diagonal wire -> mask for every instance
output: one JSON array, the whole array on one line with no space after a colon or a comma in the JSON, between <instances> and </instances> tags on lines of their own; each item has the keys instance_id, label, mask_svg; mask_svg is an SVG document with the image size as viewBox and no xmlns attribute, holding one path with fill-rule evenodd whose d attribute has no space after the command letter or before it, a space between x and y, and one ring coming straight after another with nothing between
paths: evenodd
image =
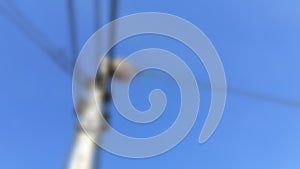
<instances>
[{"instance_id":1,"label":"diagonal wire","mask_svg":"<svg viewBox=\"0 0 300 169\"><path fill-rule=\"evenodd\" d=\"M30 21L26 15L11 1L7 0L5 0L0 6L0 13L1 13L14 24L26 35L28 39L32 41L36 46L47 54L65 73L70 74L72 73L72 64L71 66L69 60L66 55L64 50L60 48L55 48L53 44L49 38L41 31L38 28L34 23Z\"/></svg>"},{"instance_id":2,"label":"diagonal wire","mask_svg":"<svg viewBox=\"0 0 300 169\"><path fill-rule=\"evenodd\" d=\"M23 12L11 1L5 0L4 3L0 5L0 12L21 30L36 46L42 50L65 72L70 75L72 75L73 65L71 61L67 57L63 50L57 48L53 48L53 45L49 42L51 42L38 28L35 24L29 20ZM300 108L300 101L268 94L255 91L246 90L228 86L227 91L232 94L236 95L255 99L283 105L291 107L295 107ZM112 8L110 16L110 20L114 20L117 15L116 11L117 11L117 0L111 0L111 4ZM210 88L210 84L201 82L198 81L199 85L204 88ZM112 38L114 38L114 30L112 30L110 36ZM109 56L114 56L113 48ZM115 5L115 8L112 7Z\"/></svg>"},{"instance_id":3,"label":"diagonal wire","mask_svg":"<svg viewBox=\"0 0 300 169\"><path fill-rule=\"evenodd\" d=\"M234 87L228 86L227 90L228 90L229 93L234 94L239 96L251 98L259 100L266 101L277 104L284 105L290 107L300 108L300 101L288 98L276 96L271 94L263 93L255 91L246 90L240 89Z\"/></svg>"},{"instance_id":4,"label":"diagonal wire","mask_svg":"<svg viewBox=\"0 0 300 169\"><path fill-rule=\"evenodd\" d=\"M300 101L288 98L277 96L269 93L265 93L251 90L247 90L227 85L227 92L230 94L243 97L249 98L253 99L267 102L280 105L284 105L289 107L300 108ZM204 88L209 89L211 88L210 83L204 82L197 79L197 83L198 83L200 87ZM218 89L219 88L215 89L218 90Z\"/></svg>"},{"instance_id":5,"label":"diagonal wire","mask_svg":"<svg viewBox=\"0 0 300 169\"><path fill-rule=\"evenodd\" d=\"M297 108L300 108L300 100L297 100L283 97L274 95L269 93L265 93L251 90L247 90L227 85L227 93L230 94L234 95L248 98L257 100L285 106ZM143 77L149 78L153 78L159 80L163 79L166 80L168 79L164 78L160 73L152 72L153 73L148 72L148 73L142 76L138 76L135 78L140 79ZM198 79L196 79L197 83L201 89L211 89L211 87L210 83L202 81ZM179 77L179 81L183 81L186 83L191 83L191 79L188 79L183 77ZM216 89L217 90L221 90L221 87Z\"/></svg>"}]
</instances>

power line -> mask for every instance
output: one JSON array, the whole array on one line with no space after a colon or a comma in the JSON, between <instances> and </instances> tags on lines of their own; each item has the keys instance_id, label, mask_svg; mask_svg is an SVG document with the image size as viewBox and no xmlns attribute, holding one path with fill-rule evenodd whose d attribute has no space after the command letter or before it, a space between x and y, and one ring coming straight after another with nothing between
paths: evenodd
<instances>
[{"instance_id":1,"label":"power line","mask_svg":"<svg viewBox=\"0 0 300 169\"><path fill-rule=\"evenodd\" d=\"M287 106L289 107L300 108L300 101L298 100L282 97L274 95L267 93L260 92L242 89L236 87L230 86L227 85L227 92L228 94L232 94L238 96L249 98L276 104ZM167 80L162 74L154 72L149 72L143 76L137 76L137 78L147 77L161 80L163 77L165 81L166 80ZM199 84L200 89L211 89L211 87L210 83L202 81L198 79L196 79L198 86ZM183 77L179 77L179 81L183 81L186 83L191 83L191 79L190 79ZM220 88L216 88L216 90L221 90L221 85Z\"/></svg>"},{"instance_id":2,"label":"power line","mask_svg":"<svg viewBox=\"0 0 300 169\"><path fill-rule=\"evenodd\" d=\"M111 47L113 48L109 51L108 56L109 57L107 60L109 77L106 80L105 78L106 84L106 86L105 87L107 92L105 97L104 99L105 103L103 107L104 111L104 112L108 113L109 111L109 104L111 101L111 77L113 73L113 67L112 63L114 58L115 58L115 47ZM118 13L117 14L118 8L118 0L111 0L110 7L109 22L113 22L117 17ZM113 23L109 31L109 38L108 45L111 46L113 45L115 39L116 29L116 23Z\"/></svg>"},{"instance_id":3,"label":"power line","mask_svg":"<svg viewBox=\"0 0 300 169\"><path fill-rule=\"evenodd\" d=\"M287 105L285 106L291 107L300 108L300 101L298 100L289 99L289 98L280 97L273 95L270 94L253 91L245 90L240 89L229 86L228 85L227 91L228 89L228 92L239 96L251 98L259 100L266 101L273 103L283 105Z\"/></svg>"},{"instance_id":4,"label":"power line","mask_svg":"<svg viewBox=\"0 0 300 169\"><path fill-rule=\"evenodd\" d=\"M277 96L267 93L265 93L254 91L246 90L239 88L231 86L227 86L227 92L234 95L244 97L253 99L267 102L275 104L284 105L290 107L300 108L300 101L298 100L291 99ZM197 79L197 83L203 88L210 89L210 84L206 82L201 82L201 81ZM217 89L218 91L218 88Z\"/></svg>"},{"instance_id":5,"label":"power line","mask_svg":"<svg viewBox=\"0 0 300 169\"><path fill-rule=\"evenodd\" d=\"M97 31L100 27L100 0L94 0L94 17L95 31ZM100 164L100 160L98 160L102 157L100 157L101 153L101 151L98 147L98 149L96 149L94 159L97 159L95 160L94 161L94 167L95 169L99 169L101 167ZM101 41L102 40L98 39L98 43L96 47L99 47L100 45Z\"/></svg>"},{"instance_id":6,"label":"power line","mask_svg":"<svg viewBox=\"0 0 300 169\"><path fill-rule=\"evenodd\" d=\"M78 52L78 48L77 41L78 41L77 34L77 26L76 22L75 9L74 0L67 0L67 9L69 21L69 30L70 42L72 54L72 58L73 58L72 62L74 65L77 57Z\"/></svg>"},{"instance_id":7,"label":"power line","mask_svg":"<svg viewBox=\"0 0 300 169\"><path fill-rule=\"evenodd\" d=\"M37 47L45 52L63 71L72 76L73 66L72 61L70 61L63 50L58 48L53 48L53 44L49 38L39 30L37 26L30 21L28 17L11 1L5 0L5 5L0 5L0 13L1 13L21 30ZM300 101L295 100L276 96L269 94L259 92L240 89L233 87L229 86L227 90L229 94L230 93L244 97L252 98L292 107L300 108ZM111 9L115 5L114 10L111 10L110 17L110 21L114 20L117 16L117 12L118 4L117 0L111 0ZM115 27L110 32L111 41L114 37ZM208 88L211 86L206 83L199 83L203 87ZM115 52L113 48L109 56L113 58ZM73 4L72 0L67 0ZM75 20L75 16L73 19Z\"/></svg>"},{"instance_id":8,"label":"power line","mask_svg":"<svg viewBox=\"0 0 300 169\"><path fill-rule=\"evenodd\" d=\"M4 3L6 5L0 5L0 13L1 13L14 24L26 35L28 39L32 41L37 47L43 51L57 64L58 64L61 69L68 74L71 75L72 71L72 65L70 65L70 62L65 52L62 48L56 48L52 46L54 46L50 39L41 31L38 28L34 23L30 21L26 15L11 1L7 0L5 0Z\"/></svg>"},{"instance_id":9,"label":"power line","mask_svg":"<svg viewBox=\"0 0 300 169\"><path fill-rule=\"evenodd\" d=\"M118 18L117 17L118 13L117 12L119 7L118 4L118 0L110 0L111 4L110 2L110 9L109 22L115 21L114 20ZM114 43L115 38L117 23L115 22L112 25L112 26L109 33L110 34L109 37L109 45L112 45L113 41ZM114 47L110 50L109 54L108 54L112 61L113 58L114 60L115 54L115 47Z\"/></svg>"},{"instance_id":10,"label":"power line","mask_svg":"<svg viewBox=\"0 0 300 169\"><path fill-rule=\"evenodd\" d=\"M100 0L94 0L94 18L95 30L98 30L100 27L100 20L101 22L100 17Z\"/></svg>"}]
</instances>

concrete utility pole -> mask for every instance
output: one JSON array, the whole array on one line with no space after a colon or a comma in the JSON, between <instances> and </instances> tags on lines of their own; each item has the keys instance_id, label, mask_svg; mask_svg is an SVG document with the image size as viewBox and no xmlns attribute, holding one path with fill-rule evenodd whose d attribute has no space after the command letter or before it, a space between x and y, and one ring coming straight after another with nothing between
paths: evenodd
<instances>
[{"instance_id":1,"label":"concrete utility pole","mask_svg":"<svg viewBox=\"0 0 300 169\"><path fill-rule=\"evenodd\" d=\"M100 66L98 73L98 81L95 86L95 90L93 90L93 85L91 85L91 81L86 83L87 85L88 97L84 100L78 105L82 113L78 117L81 123L78 123L75 139L69 162L67 168L70 169L90 169L94 168L93 164L95 163L94 160L100 160L95 158L95 154L98 147L93 141L99 142L105 130L104 119L99 119L99 110L103 111L107 97L107 86L111 79L112 73L120 80L125 81L129 79L129 78L135 71L130 64L126 63L127 62L122 63L122 60L118 59L111 60L106 56ZM85 132L82 127L82 126L88 131ZM95 104L93 104L97 102L99 107ZM118 72L116 70L119 65ZM88 132L88 136L86 132Z\"/></svg>"},{"instance_id":2,"label":"concrete utility pole","mask_svg":"<svg viewBox=\"0 0 300 169\"><path fill-rule=\"evenodd\" d=\"M95 153L97 149L97 145L93 141L99 142L104 131L103 120L98 118L99 117L98 113L100 113L99 110L101 111L103 107L103 101L106 90L105 86L110 77L109 70L109 64L108 59L104 59L104 61L101 65L99 72L99 77L102 84L97 85L94 90L90 82L87 82L87 88L88 94L87 98L77 105L82 110L82 114L78 115L78 119L79 117L82 124L78 123L74 145L69 162L68 169L92 169L94 163ZM83 127L88 130L86 131L83 130L82 125ZM96 102L98 103L99 107L95 104L93 104ZM88 131L89 135L86 133Z\"/></svg>"},{"instance_id":3,"label":"concrete utility pole","mask_svg":"<svg viewBox=\"0 0 300 169\"><path fill-rule=\"evenodd\" d=\"M83 104L86 104L84 109L85 109L83 113L80 118L81 118L82 125L84 125L86 129L87 128L89 134L88 136L79 124L78 125L76 133L75 141L68 168L71 169L92 169L94 164L93 161L95 153L97 146L93 141L99 141L99 140L102 135L103 131L103 126L102 128L103 121L97 118L98 108L94 105L92 100L91 100ZM97 91L97 100L99 104L100 108L101 108L101 102L102 104L101 97L101 96L103 92L101 89ZM93 97L91 93L90 98L90 99L94 98Z\"/></svg>"}]
</instances>

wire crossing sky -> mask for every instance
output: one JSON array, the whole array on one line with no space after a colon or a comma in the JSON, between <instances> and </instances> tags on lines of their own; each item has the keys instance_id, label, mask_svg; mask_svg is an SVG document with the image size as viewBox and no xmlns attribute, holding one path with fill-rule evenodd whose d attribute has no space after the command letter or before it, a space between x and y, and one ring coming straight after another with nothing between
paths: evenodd
<instances>
[{"instance_id":1,"label":"wire crossing sky","mask_svg":"<svg viewBox=\"0 0 300 169\"><path fill-rule=\"evenodd\" d=\"M266 168L279 169L284 168L299 169L299 119L299 61L300 17L299 2L294 0L284 0L273 1L269 0L245 2L233 0L224 2L210 1L191 1L184 3L176 0L171 2L154 0L137 2L121 1L118 6L118 17L139 12L158 11L180 16L190 21L207 34L218 51L224 65L229 85L227 103L222 121L212 138L204 145L197 145L197 138L206 116L209 105L210 92L206 73L194 56L192 52L185 49L183 45L166 38L150 36L132 38L118 44L115 51L116 56L127 56L133 52L146 47L157 47L169 50L181 56L197 75L200 88L201 99L200 114L193 129L185 140L172 150L160 156L142 160L124 159L104 151L102 168L166 168ZM70 42L69 22L67 8L67 1L4 1L0 2L1 48L3 59L1 63L2 91L1 107L3 110L0 130L3 136L0 142L1 155L0 168L60 168L66 157L74 131L74 127L76 120L72 113L71 80L68 76L72 74L74 56ZM170 98L164 116L148 127L129 123L117 114L113 105L111 123L116 129L130 135L143 137L160 133L171 124L176 117L177 107L180 101L176 86L171 78L162 73L149 71L142 74L132 84L131 94L133 103L139 110L147 109L149 105L147 101L148 91L154 88L162 88ZM77 53L94 31L105 23L104 18L109 18L109 2L104 1L97 5L97 1L77 1L74 5L77 37ZM100 8L95 11L94 4ZM104 12L105 16L95 14ZM50 62L48 56L55 62Z\"/></svg>"},{"instance_id":2,"label":"wire crossing sky","mask_svg":"<svg viewBox=\"0 0 300 169\"><path fill-rule=\"evenodd\" d=\"M19 29L23 31L30 40L31 40L46 53L50 57L54 60L54 62L66 72L71 72L75 61L73 62L67 60L67 56L63 53L57 53L60 49L56 49L54 45L49 44L53 44L50 40L46 38L46 35L41 32L28 18L26 18L25 14L17 8L17 6L10 1L4 1L8 3L2 7L2 13L13 23L17 25ZM261 92L261 93L254 91L249 91L236 88L230 86L228 92L245 97L255 98L288 106L296 107L300 107L300 101L267 94ZM71 46L72 56L76 56L78 54L77 39L76 17L73 0L68 0L68 12L70 36L70 42ZM99 14L99 1L95 0L95 24L97 29L100 25L99 21L100 19ZM111 15L110 22L117 18L116 14L116 4L115 0L111 1L111 12L110 17ZM110 50L109 56L114 56L114 50ZM110 37L114 37L115 30L112 30ZM49 42L45 47L43 44L44 42ZM14 11L13 13L8 11L9 9ZM12 16L15 12L16 17ZM37 33L40 32L40 34Z\"/></svg>"}]
</instances>

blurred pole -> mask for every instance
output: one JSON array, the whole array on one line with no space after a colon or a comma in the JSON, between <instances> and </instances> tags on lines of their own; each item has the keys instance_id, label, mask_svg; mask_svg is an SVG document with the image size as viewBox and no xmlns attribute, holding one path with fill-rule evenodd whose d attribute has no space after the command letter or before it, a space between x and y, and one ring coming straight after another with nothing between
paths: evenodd
<instances>
[{"instance_id":1,"label":"blurred pole","mask_svg":"<svg viewBox=\"0 0 300 169\"><path fill-rule=\"evenodd\" d=\"M82 115L82 117L78 117L81 119L82 125L86 125L86 129L88 126L88 131L84 131L80 125L79 123L78 126L76 134L75 143L73 148L73 152L71 154L70 162L68 168L71 169L92 169L93 167L93 161L95 152L96 145L93 141L93 140L97 142L101 134L101 121L95 121L96 118L94 117L97 112L97 107L93 106L94 105L89 104L85 109ZM89 134L88 136L86 132L90 133ZM101 92L98 93L101 94Z\"/></svg>"},{"instance_id":2,"label":"blurred pole","mask_svg":"<svg viewBox=\"0 0 300 169\"><path fill-rule=\"evenodd\" d=\"M73 151L71 154L70 162L68 168L71 169L92 169L93 167L93 162L96 146L96 144L92 141L94 140L95 142L99 140L102 131L101 128L101 121L96 122L95 119L97 119L94 114L97 113L96 107L89 105L86 109L82 118L82 122L83 124L89 126L88 131L84 131L81 127L82 126L78 125L78 129L76 135ZM86 132L90 133L89 134L88 136Z\"/></svg>"},{"instance_id":3,"label":"blurred pole","mask_svg":"<svg viewBox=\"0 0 300 169\"><path fill-rule=\"evenodd\" d=\"M102 78L98 81L96 86L90 83L87 87L87 91L90 93L88 99L82 101L78 106L82 113L78 115L80 122L77 129L74 146L71 155L68 167L68 169L90 169L94 168L94 164L95 164L94 160L100 160L95 158L96 152L98 147L96 143L100 143L102 135L105 129L104 118L99 118L99 110L102 111L104 105L103 104L105 97L106 91L106 87L105 89L107 79L110 78L109 70L108 59L104 59L101 65L99 70L100 74L99 78ZM95 90L92 89L95 87Z\"/></svg>"}]
</instances>

